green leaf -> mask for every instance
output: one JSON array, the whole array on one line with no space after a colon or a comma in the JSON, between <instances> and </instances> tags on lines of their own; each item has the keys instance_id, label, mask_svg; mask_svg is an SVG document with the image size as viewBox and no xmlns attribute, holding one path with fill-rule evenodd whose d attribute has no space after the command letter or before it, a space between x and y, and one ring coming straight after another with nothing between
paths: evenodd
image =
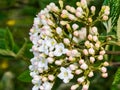
<instances>
[{"instance_id":1,"label":"green leaf","mask_svg":"<svg viewBox=\"0 0 120 90\"><path fill-rule=\"evenodd\" d=\"M7 56L17 57L15 56L17 55L13 52L9 50L0 49L0 55Z\"/></svg>"},{"instance_id":2,"label":"green leaf","mask_svg":"<svg viewBox=\"0 0 120 90\"><path fill-rule=\"evenodd\" d=\"M6 36L8 43L8 47L9 45L10 50L13 50L15 44L14 41L12 34L8 28L6 31L7 37Z\"/></svg>"},{"instance_id":3,"label":"green leaf","mask_svg":"<svg viewBox=\"0 0 120 90\"><path fill-rule=\"evenodd\" d=\"M120 40L120 16L117 23L117 36L119 42Z\"/></svg>"},{"instance_id":4,"label":"green leaf","mask_svg":"<svg viewBox=\"0 0 120 90\"><path fill-rule=\"evenodd\" d=\"M28 70L24 71L21 75L20 74L18 78L20 81L27 82L31 82L32 78L30 75L30 71Z\"/></svg>"},{"instance_id":5,"label":"green leaf","mask_svg":"<svg viewBox=\"0 0 120 90\"><path fill-rule=\"evenodd\" d=\"M115 85L116 84L120 84L120 69L119 67L115 74L114 80L112 84Z\"/></svg>"},{"instance_id":6,"label":"green leaf","mask_svg":"<svg viewBox=\"0 0 120 90\"><path fill-rule=\"evenodd\" d=\"M25 42L21 48L18 52L16 58L19 58L23 56L21 55L23 55L25 51L27 46L27 42L28 42L26 38L25 41Z\"/></svg>"}]
</instances>

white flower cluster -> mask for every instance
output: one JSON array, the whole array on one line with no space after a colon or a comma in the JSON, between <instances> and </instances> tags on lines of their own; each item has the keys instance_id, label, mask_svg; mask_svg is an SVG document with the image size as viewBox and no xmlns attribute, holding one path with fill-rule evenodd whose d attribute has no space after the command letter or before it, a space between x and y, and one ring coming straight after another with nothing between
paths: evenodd
<instances>
[{"instance_id":1,"label":"white flower cluster","mask_svg":"<svg viewBox=\"0 0 120 90\"><path fill-rule=\"evenodd\" d=\"M75 75L78 77L77 80L78 83L72 86L71 85L71 90L75 90L76 89L81 85L82 85L82 90L88 90L90 82L89 83L89 78L93 77L94 75L94 71L99 70L102 72L103 77L108 77L106 65L107 66L109 66L108 62L104 61L104 56L105 52L104 47L101 46L102 44L98 37L99 35L97 27L93 26L94 21L93 20L91 16L89 16L89 11L91 11L91 14L94 16L96 10L94 6L91 6L90 10L88 9L86 0L81 0L81 2L76 2L77 6L76 10L74 7L67 5L64 9L62 0L59 0L60 8L53 3L50 3L45 9L40 11L40 12L35 19L34 17L34 22L33 26L30 30L30 40L32 41L33 45L31 51L33 52L34 56L31 60L31 65L29 66L30 72L31 70L30 75L33 77L32 82L35 86L31 89L34 90L51 90L54 84L56 76L60 79L65 83L69 83L71 79L73 79ZM108 17L109 13L109 7L105 6L103 6L99 14L99 21L101 17L103 20L107 20L106 17ZM97 66L94 65L97 64Z\"/></svg>"}]
</instances>

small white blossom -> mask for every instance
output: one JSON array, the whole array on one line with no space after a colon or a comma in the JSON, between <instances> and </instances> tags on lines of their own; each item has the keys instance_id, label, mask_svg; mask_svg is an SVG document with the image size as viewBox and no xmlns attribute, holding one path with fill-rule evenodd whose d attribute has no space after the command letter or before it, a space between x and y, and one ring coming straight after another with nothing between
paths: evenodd
<instances>
[{"instance_id":1,"label":"small white blossom","mask_svg":"<svg viewBox=\"0 0 120 90\"><path fill-rule=\"evenodd\" d=\"M68 83L73 77L72 71L68 68L61 67L60 69L61 73L59 74L58 75L58 76L61 80L62 78L64 83Z\"/></svg>"}]
</instances>

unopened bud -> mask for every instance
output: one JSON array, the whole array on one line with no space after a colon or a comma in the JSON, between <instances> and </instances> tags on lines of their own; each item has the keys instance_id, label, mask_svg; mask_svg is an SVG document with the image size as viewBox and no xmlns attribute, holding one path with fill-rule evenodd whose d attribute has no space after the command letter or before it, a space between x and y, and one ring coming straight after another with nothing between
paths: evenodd
<instances>
[{"instance_id":1,"label":"unopened bud","mask_svg":"<svg viewBox=\"0 0 120 90\"><path fill-rule=\"evenodd\" d=\"M109 63L108 62L104 62L103 65L105 66L109 66Z\"/></svg>"},{"instance_id":2,"label":"unopened bud","mask_svg":"<svg viewBox=\"0 0 120 90\"><path fill-rule=\"evenodd\" d=\"M86 49L83 50L84 55L88 55L88 50Z\"/></svg>"},{"instance_id":3,"label":"unopened bud","mask_svg":"<svg viewBox=\"0 0 120 90\"><path fill-rule=\"evenodd\" d=\"M55 79L55 76L51 75L49 75L48 78L51 82L52 81Z\"/></svg>"},{"instance_id":4,"label":"unopened bud","mask_svg":"<svg viewBox=\"0 0 120 90\"><path fill-rule=\"evenodd\" d=\"M103 50L99 52L100 55L104 55L106 53L105 50Z\"/></svg>"},{"instance_id":5,"label":"unopened bud","mask_svg":"<svg viewBox=\"0 0 120 90\"><path fill-rule=\"evenodd\" d=\"M104 17L102 18L104 21L108 20L108 16L104 15L106 16L102 16Z\"/></svg>"},{"instance_id":6,"label":"unopened bud","mask_svg":"<svg viewBox=\"0 0 120 90\"><path fill-rule=\"evenodd\" d=\"M89 54L94 55L95 54L95 50L92 48L91 48L87 51L89 51Z\"/></svg>"},{"instance_id":7,"label":"unopened bud","mask_svg":"<svg viewBox=\"0 0 120 90\"><path fill-rule=\"evenodd\" d=\"M95 6L91 6L91 8L90 8L92 13L95 13L96 7Z\"/></svg>"},{"instance_id":8,"label":"unopened bud","mask_svg":"<svg viewBox=\"0 0 120 90\"><path fill-rule=\"evenodd\" d=\"M90 62L93 63L94 63L95 59L94 57L90 57Z\"/></svg>"},{"instance_id":9,"label":"unopened bud","mask_svg":"<svg viewBox=\"0 0 120 90\"><path fill-rule=\"evenodd\" d=\"M93 37L90 33L88 36L88 38L91 42L93 38Z\"/></svg>"},{"instance_id":10,"label":"unopened bud","mask_svg":"<svg viewBox=\"0 0 120 90\"><path fill-rule=\"evenodd\" d=\"M98 58L98 60L103 60L103 55L99 55Z\"/></svg>"},{"instance_id":11,"label":"unopened bud","mask_svg":"<svg viewBox=\"0 0 120 90\"><path fill-rule=\"evenodd\" d=\"M98 41L98 37L97 36L93 36L93 41L97 42Z\"/></svg>"},{"instance_id":12,"label":"unopened bud","mask_svg":"<svg viewBox=\"0 0 120 90\"><path fill-rule=\"evenodd\" d=\"M74 30L78 29L80 27L76 24L73 24L72 27Z\"/></svg>"},{"instance_id":13,"label":"unopened bud","mask_svg":"<svg viewBox=\"0 0 120 90\"><path fill-rule=\"evenodd\" d=\"M79 73L80 75L83 71L79 69L77 70L75 70L75 74L79 75Z\"/></svg>"},{"instance_id":14,"label":"unopened bud","mask_svg":"<svg viewBox=\"0 0 120 90\"><path fill-rule=\"evenodd\" d=\"M89 66L85 63L83 63L80 67L81 69L86 70L88 67Z\"/></svg>"},{"instance_id":15,"label":"unopened bud","mask_svg":"<svg viewBox=\"0 0 120 90\"><path fill-rule=\"evenodd\" d=\"M109 77L108 76L108 73L102 73L102 77L105 78Z\"/></svg>"},{"instance_id":16,"label":"unopened bud","mask_svg":"<svg viewBox=\"0 0 120 90\"><path fill-rule=\"evenodd\" d=\"M93 77L94 75L93 71L91 71L90 73L89 71L88 77Z\"/></svg>"},{"instance_id":17,"label":"unopened bud","mask_svg":"<svg viewBox=\"0 0 120 90\"><path fill-rule=\"evenodd\" d=\"M68 38L64 38L63 41L66 45L69 45L70 44L70 40Z\"/></svg>"},{"instance_id":18,"label":"unopened bud","mask_svg":"<svg viewBox=\"0 0 120 90\"><path fill-rule=\"evenodd\" d=\"M76 90L79 86L79 84L75 84L77 85L72 85L71 88L71 90Z\"/></svg>"},{"instance_id":19,"label":"unopened bud","mask_svg":"<svg viewBox=\"0 0 120 90\"><path fill-rule=\"evenodd\" d=\"M107 73L107 68L105 67L101 67L101 72L105 73L106 71Z\"/></svg>"}]
</instances>

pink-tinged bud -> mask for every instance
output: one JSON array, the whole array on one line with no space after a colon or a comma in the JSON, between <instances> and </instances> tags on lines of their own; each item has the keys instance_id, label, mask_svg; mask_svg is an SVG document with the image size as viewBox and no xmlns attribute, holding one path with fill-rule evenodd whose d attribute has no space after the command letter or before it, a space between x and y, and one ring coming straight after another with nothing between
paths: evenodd
<instances>
[{"instance_id":1,"label":"pink-tinged bud","mask_svg":"<svg viewBox=\"0 0 120 90\"><path fill-rule=\"evenodd\" d=\"M73 30L75 30L79 28L80 27L76 24L73 24L72 26Z\"/></svg>"},{"instance_id":2,"label":"pink-tinged bud","mask_svg":"<svg viewBox=\"0 0 120 90\"><path fill-rule=\"evenodd\" d=\"M64 25L68 24L68 21L60 21L60 24L64 26Z\"/></svg>"},{"instance_id":3,"label":"pink-tinged bud","mask_svg":"<svg viewBox=\"0 0 120 90\"><path fill-rule=\"evenodd\" d=\"M77 70L75 70L75 74L78 75L82 73L83 71L79 69Z\"/></svg>"},{"instance_id":4,"label":"pink-tinged bud","mask_svg":"<svg viewBox=\"0 0 120 90\"><path fill-rule=\"evenodd\" d=\"M34 29L31 28L30 31L32 33L34 33Z\"/></svg>"},{"instance_id":5,"label":"pink-tinged bud","mask_svg":"<svg viewBox=\"0 0 120 90\"><path fill-rule=\"evenodd\" d=\"M69 13L68 18L71 20L75 20L76 18L74 15L70 14Z\"/></svg>"},{"instance_id":6,"label":"pink-tinged bud","mask_svg":"<svg viewBox=\"0 0 120 90\"><path fill-rule=\"evenodd\" d=\"M90 57L90 62L93 63L95 62L95 58L94 57Z\"/></svg>"},{"instance_id":7,"label":"pink-tinged bud","mask_svg":"<svg viewBox=\"0 0 120 90\"><path fill-rule=\"evenodd\" d=\"M66 10L62 10L62 14L66 14L67 16L68 12L67 10Z\"/></svg>"},{"instance_id":8,"label":"pink-tinged bud","mask_svg":"<svg viewBox=\"0 0 120 90\"><path fill-rule=\"evenodd\" d=\"M79 84L75 84L77 85L72 85L71 88L71 90L76 90L79 86Z\"/></svg>"},{"instance_id":9,"label":"pink-tinged bud","mask_svg":"<svg viewBox=\"0 0 120 90\"><path fill-rule=\"evenodd\" d=\"M98 60L103 60L103 55L99 55L98 58Z\"/></svg>"},{"instance_id":10,"label":"pink-tinged bud","mask_svg":"<svg viewBox=\"0 0 120 90\"><path fill-rule=\"evenodd\" d=\"M81 0L81 2L82 6L87 7L87 1L85 0Z\"/></svg>"},{"instance_id":11,"label":"pink-tinged bud","mask_svg":"<svg viewBox=\"0 0 120 90\"><path fill-rule=\"evenodd\" d=\"M88 47L90 44L91 43L87 40L87 42L86 40L84 44L86 44L84 45Z\"/></svg>"},{"instance_id":12,"label":"pink-tinged bud","mask_svg":"<svg viewBox=\"0 0 120 90\"><path fill-rule=\"evenodd\" d=\"M64 38L63 41L66 45L69 45L70 44L70 40L68 38Z\"/></svg>"},{"instance_id":13,"label":"pink-tinged bud","mask_svg":"<svg viewBox=\"0 0 120 90\"><path fill-rule=\"evenodd\" d=\"M85 63L83 63L80 67L81 69L86 70L88 67L89 66Z\"/></svg>"},{"instance_id":14,"label":"pink-tinged bud","mask_svg":"<svg viewBox=\"0 0 120 90\"><path fill-rule=\"evenodd\" d=\"M48 57L47 59L48 63L52 64L54 61L54 59L52 57Z\"/></svg>"},{"instance_id":15,"label":"pink-tinged bud","mask_svg":"<svg viewBox=\"0 0 120 90\"><path fill-rule=\"evenodd\" d=\"M104 55L106 53L105 50L103 50L99 52L100 55Z\"/></svg>"},{"instance_id":16,"label":"pink-tinged bud","mask_svg":"<svg viewBox=\"0 0 120 90\"><path fill-rule=\"evenodd\" d=\"M71 56L69 56L68 60L70 61L74 61L74 58Z\"/></svg>"},{"instance_id":17,"label":"pink-tinged bud","mask_svg":"<svg viewBox=\"0 0 120 90\"><path fill-rule=\"evenodd\" d=\"M81 18L82 17L82 13L77 11L75 14L77 17Z\"/></svg>"},{"instance_id":18,"label":"pink-tinged bud","mask_svg":"<svg viewBox=\"0 0 120 90\"><path fill-rule=\"evenodd\" d=\"M74 56L78 54L78 51L75 49L72 50L72 55Z\"/></svg>"},{"instance_id":19,"label":"pink-tinged bud","mask_svg":"<svg viewBox=\"0 0 120 90\"><path fill-rule=\"evenodd\" d=\"M91 10L92 13L95 13L96 7L95 6L91 6L90 10Z\"/></svg>"},{"instance_id":20,"label":"pink-tinged bud","mask_svg":"<svg viewBox=\"0 0 120 90\"><path fill-rule=\"evenodd\" d=\"M84 62L83 58L82 60L81 58L79 61L79 64L83 64Z\"/></svg>"},{"instance_id":21,"label":"pink-tinged bud","mask_svg":"<svg viewBox=\"0 0 120 90\"><path fill-rule=\"evenodd\" d=\"M91 42L93 38L93 37L90 33L88 36L88 38Z\"/></svg>"},{"instance_id":22,"label":"pink-tinged bud","mask_svg":"<svg viewBox=\"0 0 120 90\"><path fill-rule=\"evenodd\" d=\"M59 27L57 27L56 30L57 34L61 34L62 33L62 29Z\"/></svg>"},{"instance_id":23,"label":"pink-tinged bud","mask_svg":"<svg viewBox=\"0 0 120 90\"><path fill-rule=\"evenodd\" d=\"M97 42L98 41L98 37L97 36L93 36L93 41Z\"/></svg>"},{"instance_id":24,"label":"pink-tinged bud","mask_svg":"<svg viewBox=\"0 0 120 90\"><path fill-rule=\"evenodd\" d=\"M56 77L52 75L48 75L48 79L51 81L53 81L55 78Z\"/></svg>"},{"instance_id":25,"label":"pink-tinged bud","mask_svg":"<svg viewBox=\"0 0 120 90\"><path fill-rule=\"evenodd\" d=\"M69 49L66 53L67 56L71 56L72 53Z\"/></svg>"},{"instance_id":26,"label":"pink-tinged bud","mask_svg":"<svg viewBox=\"0 0 120 90\"><path fill-rule=\"evenodd\" d=\"M79 32L78 31L74 31L73 34L74 36L78 37L79 36Z\"/></svg>"},{"instance_id":27,"label":"pink-tinged bud","mask_svg":"<svg viewBox=\"0 0 120 90\"><path fill-rule=\"evenodd\" d=\"M62 19L63 18L67 18L67 15L65 14L61 14Z\"/></svg>"},{"instance_id":28,"label":"pink-tinged bud","mask_svg":"<svg viewBox=\"0 0 120 90\"><path fill-rule=\"evenodd\" d=\"M42 77L42 81L44 82L48 80L47 77Z\"/></svg>"},{"instance_id":29,"label":"pink-tinged bud","mask_svg":"<svg viewBox=\"0 0 120 90\"><path fill-rule=\"evenodd\" d=\"M40 90L44 90L44 87L42 86L40 86Z\"/></svg>"},{"instance_id":30,"label":"pink-tinged bud","mask_svg":"<svg viewBox=\"0 0 120 90\"><path fill-rule=\"evenodd\" d=\"M89 54L94 55L95 54L95 50L92 48L91 48L87 51L89 51Z\"/></svg>"},{"instance_id":31,"label":"pink-tinged bud","mask_svg":"<svg viewBox=\"0 0 120 90\"><path fill-rule=\"evenodd\" d=\"M104 15L102 19L105 21L108 20L108 16Z\"/></svg>"},{"instance_id":32,"label":"pink-tinged bud","mask_svg":"<svg viewBox=\"0 0 120 90\"><path fill-rule=\"evenodd\" d=\"M100 69L102 73L106 73L107 72L107 68L105 67L101 67L101 69Z\"/></svg>"},{"instance_id":33,"label":"pink-tinged bud","mask_svg":"<svg viewBox=\"0 0 120 90\"><path fill-rule=\"evenodd\" d=\"M80 83L84 82L85 78L83 75L82 77L81 77L77 79L78 83Z\"/></svg>"},{"instance_id":34,"label":"pink-tinged bud","mask_svg":"<svg viewBox=\"0 0 120 90\"><path fill-rule=\"evenodd\" d=\"M94 75L93 71L91 71L90 73L89 71L88 77L93 77Z\"/></svg>"},{"instance_id":35,"label":"pink-tinged bud","mask_svg":"<svg viewBox=\"0 0 120 90\"><path fill-rule=\"evenodd\" d=\"M103 65L105 66L109 66L109 63L108 62L104 62Z\"/></svg>"},{"instance_id":36,"label":"pink-tinged bud","mask_svg":"<svg viewBox=\"0 0 120 90\"><path fill-rule=\"evenodd\" d=\"M49 56L52 57L54 56L54 53L53 52L49 52Z\"/></svg>"},{"instance_id":37,"label":"pink-tinged bud","mask_svg":"<svg viewBox=\"0 0 120 90\"><path fill-rule=\"evenodd\" d=\"M95 27L92 27L91 32L91 34L95 35L99 34L98 33L97 27L93 26Z\"/></svg>"},{"instance_id":38,"label":"pink-tinged bud","mask_svg":"<svg viewBox=\"0 0 120 90\"><path fill-rule=\"evenodd\" d=\"M109 77L108 76L108 73L102 73L102 77L105 78Z\"/></svg>"},{"instance_id":39,"label":"pink-tinged bud","mask_svg":"<svg viewBox=\"0 0 120 90\"><path fill-rule=\"evenodd\" d=\"M62 61L58 60L57 61L56 59L55 64L59 66L62 64Z\"/></svg>"},{"instance_id":40,"label":"pink-tinged bud","mask_svg":"<svg viewBox=\"0 0 120 90\"><path fill-rule=\"evenodd\" d=\"M68 67L72 70L76 70L77 68L77 66L73 64L72 64Z\"/></svg>"},{"instance_id":41,"label":"pink-tinged bud","mask_svg":"<svg viewBox=\"0 0 120 90\"><path fill-rule=\"evenodd\" d=\"M96 42L95 45L95 46L98 50L100 47L100 42Z\"/></svg>"},{"instance_id":42,"label":"pink-tinged bud","mask_svg":"<svg viewBox=\"0 0 120 90\"><path fill-rule=\"evenodd\" d=\"M70 10L71 8L71 6L67 5L66 8L66 10Z\"/></svg>"},{"instance_id":43,"label":"pink-tinged bud","mask_svg":"<svg viewBox=\"0 0 120 90\"><path fill-rule=\"evenodd\" d=\"M74 7L71 7L70 10L70 12L75 13L76 11Z\"/></svg>"},{"instance_id":44,"label":"pink-tinged bud","mask_svg":"<svg viewBox=\"0 0 120 90\"><path fill-rule=\"evenodd\" d=\"M83 50L84 55L88 56L86 55L88 55L88 50L86 49Z\"/></svg>"},{"instance_id":45,"label":"pink-tinged bud","mask_svg":"<svg viewBox=\"0 0 120 90\"><path fill-rule=\"evenodd\" d=\"M93 48L95 46L91 43L90 42L90 47Z\"/></svg>"},{"instance_id":46,"label":"pink-tinged bud","mask_svg":"<svg viewBox=\"0 0 120 90\"><path fill-rule=\"evenodd\" d=\"M105 15L109 15L110 13L109 9L108 11L107 9L104 13Z\"/></svg>"},{"instance_id":47,"label":"pink-tinged bud","mask_svg":"<svg viewBox=\"0 0 120 90\"><path fill-rule=\"evenodd\" d=\"M81 7L77 7L77 11L81 13L83 12L83 9Z\"/></svg>"},{"instance_id":48,"label":"pink-tinged bud","mask_svg":"<svg viewBox=\"0 0 120 90\"><path fill-rule=\"evenodd\" d=\"M83 84L82 90L88 90L89 86L88 84L84 85Z\"/></svg>"}]
</instances>

